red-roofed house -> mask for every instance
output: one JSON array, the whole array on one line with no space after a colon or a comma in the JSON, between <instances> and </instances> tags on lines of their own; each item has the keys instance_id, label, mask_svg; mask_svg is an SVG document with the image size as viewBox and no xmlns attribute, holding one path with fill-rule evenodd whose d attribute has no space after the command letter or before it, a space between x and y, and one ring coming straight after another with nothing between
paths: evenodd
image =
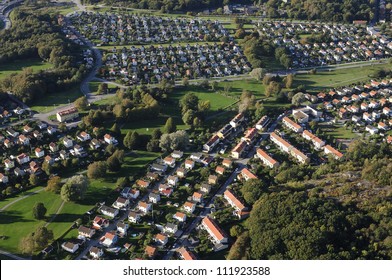
<instances>
[{"instance_id":1,"label":"red-roofed house","mask_svg":"<svg viewBox=\"0 0 392 280\"><path fill-rule=\"evenodd\" d=\"M256 154L259 159L266 165L271 168L274 168L279 166L279 163L271 157L264 151L261 149L257 149L257 154Z\"/></svg>"},{"instance_id":2,"label":"red-roofed house","mask_svg":"<svg viewBox=\"0 0 392 280\"><path fill-rule=\"evenodd\" d=\"M221 243L226 243L228 242L228 238L226 234L227 233L224 233L222 229L218 226L214 220L207 216L202 221L201 225L209 234L214 244Z\"/></svg>"}]
</instances>

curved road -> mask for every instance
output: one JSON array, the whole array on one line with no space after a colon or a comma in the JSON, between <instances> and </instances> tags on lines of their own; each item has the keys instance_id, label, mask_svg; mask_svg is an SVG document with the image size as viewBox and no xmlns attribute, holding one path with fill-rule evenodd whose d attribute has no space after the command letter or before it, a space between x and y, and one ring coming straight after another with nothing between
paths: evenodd
<instances>
[{"instance_id":1,"label":"curved road","mask_svg":"<svg viewBox=\"0 0 392 280\"><path fill-rule=\"evenodd\" d=\"M42 189L32 192L13 201L6 205L0 209L0 212L5 210L12 205L28 197L38 193L44 190L46 188L42 188Z\"/></svg>"}]
</instances>

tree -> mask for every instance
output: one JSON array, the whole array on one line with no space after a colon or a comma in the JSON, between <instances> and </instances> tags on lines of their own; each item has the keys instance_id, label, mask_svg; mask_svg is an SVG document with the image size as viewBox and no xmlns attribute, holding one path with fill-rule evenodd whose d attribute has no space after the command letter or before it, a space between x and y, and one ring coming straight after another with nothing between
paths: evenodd
<instances>
[{"instance_id":1,"label":"tree","mask_svg":"<svg viewBox=\"0 0 392 280\"><path fill-rule=\"evenodd\" d=\"M60 193L61 187L62 186L61 179L59 176L54 176L48 179L47 185L45 189L47 191L48 191L56 193Z\"/></svg>"},{"instance_id":2,"label":"tree","mask_svg":"<svg viewBox=\"0 0 392 280\"><path fill-rule=\"evenodd\" d=\"M159 140L162 135L162 133L160 129L159 128L155 128L157 129L154 129L151 136L153 140Z\"/></svg>"},{"instance_id":3,"label":"tree","mask_svg":"<svg viewBox=\"0 0 392 280\"><path fill-rule=\"evenodd\" d=\"M192 125L193 123L193 121L194 117L195 119L196 113L194 110L190 109L186 111L183 115L182 119L184 123L188 125Z\"/></svg>"},{"instance_id":4,"label":"tree","mask_svg":"<svg viewBox=\"0 0 392 280\"><path fill-rule=\"evenodd\" d=\"M241 193L243 197L246 202L247 203L251 205L255 203L256 201L266 189L265 183L262 181L258 179L253 179L246 181L241 188Z\"/></svg>"},{"instance_id":5,"label":"tree","mask_svg":"<svg viewBox=\"0 0 392 280\"><path fill-rule=\"evenodd\" d=\"M128 131L128 132L123 142L124 146L128 148L129 149L133 150L138 148L140 140L140 138L139 134L135 131Z\"/></svg>"},{"instance_id":6,"label":"tree","mask_svg":"<svg viewBox=\"0 0 392 280\"><path fill-rule=\"evenodd\" d=\"M163 132L169 134L175 132L177 130L176 126L172 117L169 117L167 120L163 129Z\"/></svg>"},{"instance_id":7,"label":"tree","mask_svg":"<svg viewBox=\"0 0 392 280\"><path fill-rule=\"evenodd\" d=\"M238 28L240 29L237 29L234 35L235 38L238 39L243 39L246 35L246 33L244 29L242 28Z\"/></svg>"},{"instance_id":8,"label":"tree","mask_svg":"<svg viewBox=\"0 0 392 280\"><path fill-rule=\"evenodd\" d=\"M120 128L119 128L117 123L114 123L110 130L115 136L117 136L121 135L121 131Z\"/></svg>"},{"instance_id":9,"label":"tree","mask_svg":"<svg viewBox=\"0 0 392 280\"><path fill-rule=\"evenodd\" d=\"M250 241L249 232L247 231L245 232L244 232L238 237L236 241L230 249L229 253L227 257L227 260L243 260L248 259L250 245Z\"/></svg>"},{"instance_id":10,"label":"tree","mask_svg":"<svg viewBox=\"0 0 392 280\"><path fill-rule=\"evenodd\" d=\"M107 169L112 172L118 172L121 168L121 163L118 158L114 155L111 155L106 161Z\"/></svg>"},{"instance_id":11,"label":"tree","mask_svg":"<svg viewBox=\"0 0 392 280\"><path fill-rule=\"evenodd\" d=\"M83 111L87 109L88 105L88 101L86 97L84 96L83 96L79 98L74 101L74 106L78 109Z\"/></svg>"},{"instance_id":12,"label":"tree","mask_svg":"<svg viewBox=\"0 0 392 280\"><path fill-rule=\"evenodd\" d=\"M301 103L305 101L305 97L304 93L300 92L296 93L292 98L292 104L297 106L301 105Z\"/></svg>"},{"instance_id":13,"label":"tree","mask_svg":"<svg viewBox=\"0 0 392 280\"><path fill-rule=\"evenodd\" d=\"M32 255L34 253L43 249L48 245L50 241L52 241L54 236L52 230L49 230L45 227L38 227L35 232L31 233L27 236L22 239L20 245L21 251L26 254Z\"/></svg>"},{"instance_id":14,"label":"tree","mask_svg":"<svg viewBox=\"0 0 392 280\"><path fill-rule=\"evenodd\" d=\"M255 79L259 81L263 80L264 76L265 76L266 72L263 68L257 68L253 69L250 73L250 76Z\"/></svg>"},{"instance_id":15,"label":"tree","mask_svg":"<svg viewBox=\"0 0 392 280\"><path fill-rule=\"evenodd\" d=\"M44 218L47 211L43 203L39 202L35 204L33 208L33 214L34 218L39 220Z\"/></svg>"},{"instance_id":16,"label":"tree","mask_svg":"<svg viewBox=\"0 0 392 280\"><path fill-rule=\"evenodd\" d=\"M266 87L265 91L265 95L268 97L272 96L276 96L280 93L281 89L281 84L275 81L271 81L267 87Z\"/></svg>"},{"instance_id":17,"label":"tree","mask_svg":"<svg viewBox=\"0 0 392 280\"><path fill-rule=\"evenodd\" d=\"M160 140L159 147L165 152L172 150L180 149L184 149L187 145L189 142L189 137L188 135L185 131L181 130L170 134L164 134L162 135Z\"/></svg>"},{"instance_id":18,"label":"tree","mask_svg":"<svg viewBox=\"0 0 392 280\"><path fill-rule=\"evenodd\" d=\"M108 84L106 83L100 83L98 89L97 94L101 95L102 94L107 94L108 90Z\"/></svg>"},{"instance_id":19,"label":"tree","mask_svg":"<svg viewBox=\"0 0 392 280\"><path fill-rule=\"evenodd\" d=\"M292 74L288 74L285 79L285 87L288 89L292 88L294 80L294 75Z\"/></svg>"},{"instance_id":20,"label":"tree","mask_svg":"<svg viewBox=\"0 0 392 280\"><path fill-rule=\"evenodd\" d=\"M184 87L188 87L189 85L189 79L186 77L185 76L182 80L182 83Z\"/></svg>"},{"instance_id":21,"label":"tree","mask_svg":"<svg viewBox=\"0 0 392 280\"><path fill-rule=\"evenodd\" d=\"M195 94L191 92L192 93L188 93L183 97L182 97L180 101L180 105L182 112L182 114L185 114L188 110L192 110L197 111L198 107L199 99Z\"/></svg>"},{"instance_id":22,"label":"tree","mask_svg":"<svg viewBox=\"0 0 392 280\"><path fill-rule=\"evenodd\" d=\"M40 182L39 177L35 174L31 174L29 177L29 183L33 186L37 186L39 183Z\"/></svg>"},{"instance_id":23,"label":"tree","mask_svg":"<svg viewBox=\"0 0 392 280\"><path fill-rule=\"evenodd\" d=\"M211 81L211 90L213 91L217 91L219 85L217 81L213 81L212 83Z\"/></svg>"},{"instance_id":24,"label":"tree","mask_svg":"<svg viewBox=\"0 0 392 280\"><path fill-rule=\"evenodd\" d=\"M61 191L61 197L65 202L81 200L83 199L88 187L88 181L86 177L87 176L79 175L75 175L67 180L65 184L62 186Z\"/></svg>"},{"instance_id":25,"label":"tree","mask_svg":"<svg viewBox=\"0 0 392 280\"><path fill-rule=\"evenodd\" d=\"M91 179L103 178L106 174L107 169L107 165L106 162L102 161L99 161L92 163L88 166L87 173L87 177Z\"/></svg>"},{"instance_id":26,"label":"tree","mask_svg":"<svg viewBox=\"0 0 392 280\"><path fill-rule=\"evenodd\" d=\"M239 237L242 233L244 230L242 226L238 225L235 225L230 228L230 235L233 237Z\"/></svg>"}]
</instances>

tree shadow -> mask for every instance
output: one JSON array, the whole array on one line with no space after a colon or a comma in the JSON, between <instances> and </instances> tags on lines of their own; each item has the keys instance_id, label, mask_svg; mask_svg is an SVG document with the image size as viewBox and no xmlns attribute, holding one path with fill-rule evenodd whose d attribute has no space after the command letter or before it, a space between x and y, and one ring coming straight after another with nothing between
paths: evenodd
<instances>
[{"instance_id":1,"label":"tree shadow","mask_svg":"<svg viewBox=\"0 0 392 280\"><path fill-rule=\"evenodd\" d=\"M27 222L32 220L25 219L24 217L23 217L21 212L12 210L14 211L6 211L0 212L0 224L11 224L21 222Z\"/></svg>"}]
</instances>

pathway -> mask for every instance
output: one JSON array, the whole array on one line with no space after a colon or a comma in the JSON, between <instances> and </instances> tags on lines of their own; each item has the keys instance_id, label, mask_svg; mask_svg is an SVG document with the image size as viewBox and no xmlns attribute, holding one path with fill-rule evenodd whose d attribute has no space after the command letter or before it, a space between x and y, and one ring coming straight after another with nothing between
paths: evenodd
<instances>
[{"instance_id":1,"label":"pathway","mask_svg":"<svg viewBox=\"0 0 392 280\"><path fill-rule=\"evenodd\" d=\"M0 213L1 212L5 210L12 205L28 197L43 191L46 188L42 188L42 189L32 192L11 202L0 209Z\"/></svg>"},{"instance_id":2,"label":"pathway","mask_svg":"<svg viewBox=\"0 0 392 280\"><path fill-rule=\"evenodd\" d=\"M13 259L20 260L26 260L26 259L11 253L3 250L0 250L0 254L4 255Z\"/></svg>"},{"instance_id":3,"label":"pathway","mask_svg":"<svg viewBox=\"0 0 392 280\"><path fill-rule=\"evenodd\" d=\"M62 203L56 212L51 218L44 226L45 227L46 227L51 223L52 223L57 216L62 210L65 204L65 201L62 201Z\"/></svg>"}]
</instances>

